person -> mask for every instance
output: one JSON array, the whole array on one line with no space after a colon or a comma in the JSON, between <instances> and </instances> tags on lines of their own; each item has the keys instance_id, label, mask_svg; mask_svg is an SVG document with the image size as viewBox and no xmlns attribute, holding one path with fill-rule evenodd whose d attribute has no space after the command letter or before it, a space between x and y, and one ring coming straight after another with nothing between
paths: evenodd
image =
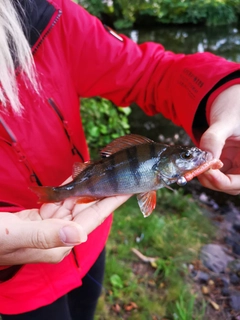
<instances>
[{"instance_id":1,"label":"person","mask_svg":"<svg viewBox=\"0 0 240 320\"><path fill-rule=\"evenodd\" d=\"M79 97L100 96L111 100L117 105L125 106L135 102L149 115L160 113L185 129L196 144L224 162L223 170L210 170L199 178L203 186L233 195L240 194L240 106L240 73L238 64L208 53L198 53L190 55L176 54L167 51L159 44L149 42L138 45L123 35L118 35L78 5L69 0L0 0L0 79L1 83L0 92L1 103L0 114L0 212L0 313L3 320L8 319L93 319L104 270L104 249L112 221L112 212L130 197L122 195L86 204L79 204L73 199L66 199L63 203L38 204L36 195L30 190L30 186L43 185L60 186L71 174L73 163L77 161L87 161L89 156L79 113Z\"/></svg>"}]
</instances>

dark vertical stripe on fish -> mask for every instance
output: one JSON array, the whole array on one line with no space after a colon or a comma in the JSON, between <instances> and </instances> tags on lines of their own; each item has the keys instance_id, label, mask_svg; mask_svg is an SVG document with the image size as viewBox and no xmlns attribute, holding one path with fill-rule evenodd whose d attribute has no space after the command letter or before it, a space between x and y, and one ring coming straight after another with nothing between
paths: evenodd
<instances>
[{"instance_id":1,"label":"dark vertical stripe on fish","mask_svg":"<svg viewBox=\"0 0 240 320\"><path fill-rule=\"evenodd\" d=\"M92 178L92 173L93 172L89 171L88 170L87 175L85 173L85 179L86 177L85 184L85 188L89 190L90 192L90 194L95 194L96 187L95 186L95 180L90 178Z\"/></svg>"},{"instance_id":2,"label":"dark vertical stripe on fish","mask_svg":"<svg viewBox=\"0 0 240 320\"><path fill-rule=\"evenodd\" d=\"M139 170L139 166L140 166L137 153L137 147L136 146L126 149L127 155L129 162L130 171L137 185L139 186L141 182L141 174Z\"/></svg>"},{"instance_id":3,"label":"dark vertical stripe on fish","mask_svg":"<svg viewBox=\"0 0 240 320\"><path fill-rule=\"evenodd\" d=\"M108 181L113 191L116 193L118 192L118 179L114 178L118 175L117 174L115 166L115 157L114 155L110 157L109 156L109 161L107 163L106 171L105 171L108 177Z\"/></svg>"}]
</instances>

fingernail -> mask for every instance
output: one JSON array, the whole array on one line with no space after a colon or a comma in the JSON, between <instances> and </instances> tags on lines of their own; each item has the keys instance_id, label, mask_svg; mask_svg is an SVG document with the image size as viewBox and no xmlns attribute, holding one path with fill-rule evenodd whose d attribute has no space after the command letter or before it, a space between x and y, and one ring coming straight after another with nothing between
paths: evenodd
<instances>
[{"instance_id":1,"label":"fingernail","mask_svg":"<svg viewBox=\"0 0 240 320\"><path fill-rule=\"evenodd\" d=\"M87 239L87 235L82 230L80 231L75 227L70 226L66 226L59 230L59 232L61 241L66 244L69 245L74 245L82 243L86 241Z\"/></svg>"}]
</instances>

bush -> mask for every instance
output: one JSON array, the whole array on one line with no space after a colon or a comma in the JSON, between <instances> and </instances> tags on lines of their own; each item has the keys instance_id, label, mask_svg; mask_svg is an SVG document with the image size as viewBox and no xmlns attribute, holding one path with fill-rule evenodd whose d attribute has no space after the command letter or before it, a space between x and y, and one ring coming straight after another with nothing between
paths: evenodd
<instances>
[{"instance_id":1,"label":"bush","mask_svg":"<svg viewBox=\"0 0 240 320\"><path fill-rule=\"evenodd\" d=\"M134 24L141 25L152 23L165 24L194 24L217 25L230 24L237 21L240 11L240 0L159 0L138 0L134 1L122 0L109 1L105 0L79 0L77 1L93 14L101 18L103 14L108 16L116 29L120 29L132 27Z\"/></svg>"},{"instance_id":2,"label":"bush","mask_svg":"<svg viewBox=\"0 0 240 320\"><path fill-rule=\"evenodd\" d=\"M114 139L118 137L126 134L130 132L129 129L128 116L131 112L130 108L123 108L117 107L111 102L105 99L101 98L90 98L86 99L81 99L81 115L86 137L90 150L92 157L95 157L98 151L109 143Z\"/></svg>"}]
</instances>

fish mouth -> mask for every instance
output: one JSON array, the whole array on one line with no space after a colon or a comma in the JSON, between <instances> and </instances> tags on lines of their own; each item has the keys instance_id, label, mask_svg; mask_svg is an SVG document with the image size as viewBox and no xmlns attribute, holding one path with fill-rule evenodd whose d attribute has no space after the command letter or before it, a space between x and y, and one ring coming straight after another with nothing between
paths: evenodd
<instances>
[{"instance_id":1,"label":"fish mouth","mask_svg":"<svg viewBox=\"0 0 240 320\"><path fill-rule=\"evenodd\" d=\"M206 156L204 157L206 157L206 161L209 161L213 159L213 156L210 152L206 151L205 151Z\"/></svg>"},{"instance_id":2,"label":"fish mouth","mask_svg":"<svg viewBox=\"0 0 240 320\"><path fill-rule=\"evenodd\" d=\"M205 162L209 161L213 159L213 157L211 153L207 151L202 151L202 158L203 162Z\"/></svg>"},{"instance_id":3,"label":"fish mouth","mask_svg":"<svg viewBox=\"0 0 240 320\"><path fill-rule=\"evenodd\" d=\"M207 151L203 151L197 148L195 148L194 152L198 153L198 155L194 160L194 164L196 165L200 165L212 159L213 158L211 153Z\"/></svg>"}]
</instances>

